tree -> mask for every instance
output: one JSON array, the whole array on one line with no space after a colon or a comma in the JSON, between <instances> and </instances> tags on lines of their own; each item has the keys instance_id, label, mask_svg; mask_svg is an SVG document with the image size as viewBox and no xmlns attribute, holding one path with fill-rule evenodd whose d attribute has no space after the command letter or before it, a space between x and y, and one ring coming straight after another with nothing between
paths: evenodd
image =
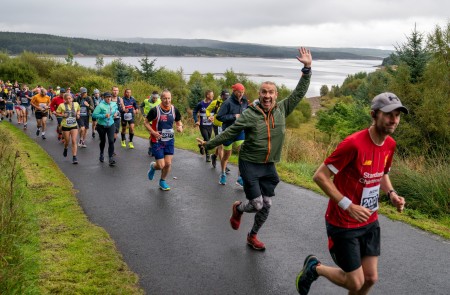
<instances>
[{"instance_id":1,"label":"tree","mask_svg":"<svg viewBox=\"0 0 450 295\"><path fill-rule=\"evenodd\" d=\"M101 55L97 55L96 59L96 63L95 64L97 68L98 72L99 71L103 68L104 64L104 59Z\"/></svg>"},{"instance_id":2,"label":"tree","mask_svg":"<svg viewBox=\"0 0 450 295\"><path fill-rule=\"evenodd\" d=\"M67 63L68 64L72 65L74 60L74 55L70 47L67 50L67 57L65 59Z\"/></svg>"},{"instance_id":3,"label":"tree","mask_svg":"<svg viewBox=\"0 0 450 295\"><path fill-rule=\"evenodd\" d=\"M188 99L189 107L192 109L194 109L201 100L203 97L203 91L201 83L197 82L190 87L190 93Z\"/></svg>"},{"instance_id":4,"label":"tree","mask_svg":"<svg viewBox=\"0 0 450 295\"><path fill-rule=\"evenodd\" d=\"M132 73L127 65L123 62L121 58L120 58L114 61L113 61L113 62L115 70L115 81L119 84L123 85L131 81L132 75Z\"/></svg>"},{"instance_id":5,"label":"tree","mask_svg":"<svg viewBox=\"0 0 450 295\"><path fill-rule=\"evenodd\" d=\"M423 46L423 34L417 31L416 24L411 34L411 36L407 36L407 42L401 45L395 46L396 54L401 62L406 63L410 69L411 73L411 81L413 84L418 82L422 76L426 66L428 59L428 55L426 50Z\"/></svg>"},{"instance_id":6,"label":"tree","mask_svg":"<svg viewBox=\"0 0 450 295\"><path fill-rule=\"evenodd\" d=\"M325 96L329 93L329 89L327 85L322 85L320 89L320 96L322 96L320 97Z\"/></svg>"},{"instance_id":7,"label":"tree","mask_svg":"<svg viewBox=\"0 0 450 295\"><path fill-rule=\"evenodd\" d=\"M155 69L156 58L150 61L150 60L146 54L145 57L139 60L139 62L141 69L137 69L140 75L143 80L148 82L151 83L157 71L157 69Z\"/></svg>"}]
</instances>

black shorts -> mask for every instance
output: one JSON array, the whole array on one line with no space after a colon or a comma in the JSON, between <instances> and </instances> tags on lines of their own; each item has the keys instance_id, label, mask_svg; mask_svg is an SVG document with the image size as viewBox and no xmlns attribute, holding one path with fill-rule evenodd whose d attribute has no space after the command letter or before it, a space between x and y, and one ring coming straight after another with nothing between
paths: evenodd
<instances>
[{"instance_id":1,"label":"black shorts","mask_svg":"<svg viewBox=\"0 0 450 295\"><path fill-rule=\"evenodd\" d=\"M126 126L128 124L134 124L135 122L135 121L133 117L132 119L127 121L128 120L124 120L122 117L121 119L121 124L122 126Z\"/></svg>"},{"instance_id":2,"label":"black shorts","mask_svg":"<svg viewBox=\"0 0 450 295\"><path fill-rule=\"evenodd\" d=\"M44 117L48 117L48 112L45 112L35 111L35 117L37 120L41 120Z\"/></svg>"},{"instance_id":3,"label":"black shorts","mask_svg":"<svg viewBox=\"0 0 450 295\"><path fill-rule=\"evenodd\" d=\"M79 127L85 127L85 129L89 129L89 117L87 116L80 116L80 117L77 121Z\"/></svg>"},{"instance_id":4,"label":"black shorts","mask_svg":"<svg viewBox=\"0 0 450 295\"><path fill-rule=\"evenodd\" d=\"M380 228L378 220L363 227L352 229L342 228L333 226L328 223L326 223L329 251L335 263L344 271L348 273L357 269L361 266L361 258L367 256L380 256Z\"/></svg>"},{"instance_id":5,"label":"black shorts","mask_svg":"<svg viewBox=\"0 0 450 295\"><path fill-rule=\"evenodd\" d=\"M260 196L266 196L271 197L275 196L275 189L280 180L279 179L274 163L254 163L246 161L239 159L239 167L240 173L244 183L244 191L248 200L254 199Z\"/></svg>"},{"instance_id":6,"label":"black shorts","mask_svg":"<svg viewBox=\"0 0 450 295\"><path fill-rule=\"evenodd\" d=\"M78 126L70 127L66 127L62 126L61 130L64 131L70 131L74 129L78 129Z\"/></svg>"}]
</instances>

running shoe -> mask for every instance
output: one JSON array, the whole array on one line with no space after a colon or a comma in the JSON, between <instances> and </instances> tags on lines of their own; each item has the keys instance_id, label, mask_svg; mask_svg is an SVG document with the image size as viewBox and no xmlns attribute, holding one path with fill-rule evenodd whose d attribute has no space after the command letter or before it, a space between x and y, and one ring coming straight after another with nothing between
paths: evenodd
<instances>
[{"instance_id":1,"label":"running shoe","mask_svg":"<svg viewBox=\"0 0 450 295\"><path fill-rule=\"evenodd\" d=\"M68 149L66 148L64 148L63 155L64 157L68 157L67 156Z\"/></svg>"},{"instance_id":2,"label":"running shoe","mask_svg":"<svg viewBox=\"0 0 450 295\"><path fill-rule=\"evenodd\" d=\"M169 191L170 189L170 188L167 184L165 180L161 179L159 182L160 189L164 191Z\"/></svg>"},{"instance_id":3,"label":"running shoe","mask_svg":"<svg viewBox=\"0 0 450 295\"><path fill-rule=\"evenodd\" d=\"M227 177L225 173L222 173L220 177L219 184L224 185L225 185L227 181Z\"/></svg>"},{"instance_id":4,"label":"running shoe","mask_svg":"<svg viewBox=\"0 0 450 295\"><path fill-rule=\"evenodd\" d=\"M62 136L61 134L58 134L57 139L59 142L61 140Z\"/></svg>"},{"instance_id":5,"label":"running shoe","mask_svg":"<svg viewBox=\"0 0 450 295\"><path fill-rule=\"evenodd\" d=\"M217 155L213 154L212 156L211 154L211 160L213 168L216 168L216 165Z\"/></svg>"},{"instance_id":6,"label":"running shoe","mask_svg":"<svg viewBox=\"0 0 450 295\"><path fill-rule=\"evenodd\" d=\"M86 146L85 141L82 141L81 146L81 147L86 148L87 148L87 144Z\"/></svg>"},{"instance_id":7,"label":"running shoe","mask_svg":"<svg viewBox=\"0 0 450 295\"><path fill-rule=\"evenodd\" d=\"M211 162L211 156L210 155L206 155L206 162Z\"/></svg>"},{"instance_id":8,"label":"running shoe","mask_svg":"<svg viewBox=\"0 0 450 295\"><path fill-rule=\"evenodd\" d=\"M74 164L78 164L78 161L76 156L73 156L73 159L72 163Z\"/></svg>"},{"instance_id":9,"label":"running shoe","mask_svg":"<svg viewBox=\"0 0 450 295\"><path fill-rule=\"evenodd\" d=\"M126 142L124 139L122 142L121 140L121 145L122 147L126 147Z\"/></svg>"},{"instance_id":10,"label":"running shoe","mask_svg":"<svg viewBox=\"0 0 450 295\"><path fill-rule=\"evenodd\" d=\"M99 161L103 163L104 161L104 155L105 154L101 153L100 152Z\"/></svg>"},{"instance_id":11,"label":"running shoe","mask_svg":"<svg viewBox=\"0 0 450 295\"><path fill-rule=\"evenodd\" d=\"M155 171L154 166L156 164L155 162L151 162L150 167L147 174L149 180L153 180L156 169Z\"/></svg>"},{"instance_id":12,"label":"running shoe","mask_svg":"<svg viewBox=\"0 0 450 295\"><path fill-rule=\"evenodd\" d=\"M241 187L245 186L244 185L243 180L241 176L240 175L237 179L236 184L237 185Z\"/></svg>"},{"instance_id":13,"label":"running shoe","mask_svg":"<svg viewBox=\"0 0 450 295\"><path fill-rule=\"evenodd\" d=\"M46 138L46 137L43 133L42 138L44 141Z\"/></svg>"},{"instance_id":14,"label":"running shoe","mask_svg":"<svg viewBox=\"0 0 450 295\"><path fill-rule=\"evenodd\" d=\"M312 283L318 278L318 274L316 270L316 266L320 264L320 262L315 255L308 255L305 259L304 264L302 269L297 276L296 281L296 287L299 294L304 295L308 294L309 291Z\"/></svg>"},{"instance_id":15,"label":"running shoe","mask_svg":"<svg viewBox=\"0 0 450 295\"><path fill-rule=\"evenodd\" d=\"M38 128L36 131L36 136L39 136L40 132L40 130Z\"/></svg>"},{"instance_id":16,"label":"running shoe","mask_svg":"<svg viewBox=\"0 0 450 295\"><path fill-rule=\"evenodd\" d=\"M82 147L82 140L79 140L78 145L78 147Z\"/></svg>"},{"instance_id":17,"label":"running shoe","mask_svg":"<svg viewBox=\"0 0 450 295\"><path fill-rule=\"evenodd\" d=\"M228 174L230 173L230 169L227 167L226 166L225 173Z\"/></svg>"},{"instance_id":18,"label":"running shoe","mask_svg":"<svg viewBox=\"0 0 450 295\"><path fill-rule=\"evenodd\" d=\"M230 222L231 226L234 230L238 230L240 226L241 218L243 213L238 211L237 208L241 203L240 201L235 201L232 206L232 214L230 218Z\"/></svg>"},{"instance_id":19,"label":"running shoe","mask_svg":"<svg viewBox=\"0 0 450 295\"><path fill-rule=\"evenodd\" d=\"M265 246L263 242L259 241L257 237L257 234L251 234L249 233L247 237L247 244L251 247L256 250L262 251L265 250Z\"/></svg>"},{"instance_id":20,"label":"running shoe","mask_svg":"<svg viewBox=\"0 0 450 295\"><path fill-rule=\"evenodd\" d=\"M114 158L112 157L110 157L109 160L109 166L115 166L116 162Z\"/></svg>"},{"instance_id":21,"label":"running shoe","mask_svg":"<svg viewBox=\"0 0 450 295\"><path fill-rule=\"evenodd\" d=\"M200 144L198 144L199 150L201 155L204 155L205 151L204 146Z\"/></svg>"},{"instance_id":22,"label":"running shoe","mask_svg":"<svg viewBox=\"0 0 450 295\"><path fill-rule=\"evenodd\" d=\"M129 147L130 149L134 149L134 145L133 142L129 142Z\"/></svg>"},{"instance_id":23,"label":"running shoe","mask_svg":"<svg viewBox=\"0 0 450 295\"><path fill-rule=\"evenodd\" d=\"M27 124L25 123L23 127L24 130L27 130Z\"/></svg>"}]
</instances>

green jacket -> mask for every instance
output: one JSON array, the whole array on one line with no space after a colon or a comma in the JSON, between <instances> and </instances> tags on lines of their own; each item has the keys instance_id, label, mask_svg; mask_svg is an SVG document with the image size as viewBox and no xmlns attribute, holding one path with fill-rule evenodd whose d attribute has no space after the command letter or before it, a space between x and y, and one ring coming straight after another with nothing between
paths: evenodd
<instances>
[{"instance_id":1,"label":"green jacket","mask_svg":"<svg viewBox=\"0 0 450 295\"><path fill-rule=\"evenodd\" d=\"M309 87L311 74L305 75L304 73L293 92L285 99L277 102L276 104L269 112L265 113L259 104L249 106L235 122L222 133L206 143L206 149L209 150L229 140L234 139L243 129L245 132L245 140L239 153L239 159L255 163L259 163L280 162L282 147L284 141L286 124L286 117L293 112L295 108L305 95Z\"/></svg>"}]
</instances>

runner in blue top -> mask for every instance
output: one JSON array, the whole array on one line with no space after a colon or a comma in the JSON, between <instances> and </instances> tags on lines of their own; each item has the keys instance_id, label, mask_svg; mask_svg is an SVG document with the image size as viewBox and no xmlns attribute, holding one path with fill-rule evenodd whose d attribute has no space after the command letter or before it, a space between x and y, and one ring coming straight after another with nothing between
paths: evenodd
<instances>
[{"instance_id":1,"label":"runner in blue top","mask_svg":"<svg viewBox=\"0 0 450 295\"><path fill-rule=\"evenodd\" d=\"M170 190L170 189L165 180L171 169L172 158L174 153L174 136L173 123L175 122L177 131L181 133L183 129L180 112L171 103L171 92L168 90L164 90L161 95L161 104L158 106L150 110L144 122L144 124L150 134L152 143L152 153L156 161L151 163L148 175L149 180L153 180L154 176L156 170L161 170L161 178L159 184L160 188L165 191Z\"/></svg>"},{"instance_id":2,"label":"runner in blue top","mask_svg":"<svg viewBox=\"0 0 450 295\"><path fill-rule=\"evenodd\" d=\"M94 109L98 106L101 101L102 100L100 96L100 92L98 89L94 89L92 97L92 100L94 105ZM97 119L93 117L92 118L92 138L95 138L95 132L97 123Z\"/></svg>"},{"instance_id":3,"label":"runner in blue top","mask_svg":"<svg viewBox=\"0 0 450 295\"><path fill-rule=\"evenodd\" d=\"M121 120L122 124L121 139L122 137L121 144L122 147L126 147L126 140L125 136L127 127L127 123L129 126L129 148L134 149L133 141L134 133L135 119L135 115L138 111L138 106L136 101L131 95L131 89L126 89L123 96L122 101Z\"/></svg>"},{"instance_id":4,"label":"runner in blue top","mask_svg":"<svg viewBox=\"0 0 450 295\"><path fill-rule=\"evenodd\" d=\"M193 111L193 115L194 121L196 126L199 126L200 131L204 141L208 141L211 137L213 128L213 122L207 117L206 112L207 107L210 105L214 97L214 94L212 90L207 90L205 93L205 99L198 103L196 107ZM203 146L199 144L200 153L202 154L206 153L206 162L211 162L209 151L207 150L205 151ZM197 117L200 116L200 119Z\"/></svg>"}]
</instances>

